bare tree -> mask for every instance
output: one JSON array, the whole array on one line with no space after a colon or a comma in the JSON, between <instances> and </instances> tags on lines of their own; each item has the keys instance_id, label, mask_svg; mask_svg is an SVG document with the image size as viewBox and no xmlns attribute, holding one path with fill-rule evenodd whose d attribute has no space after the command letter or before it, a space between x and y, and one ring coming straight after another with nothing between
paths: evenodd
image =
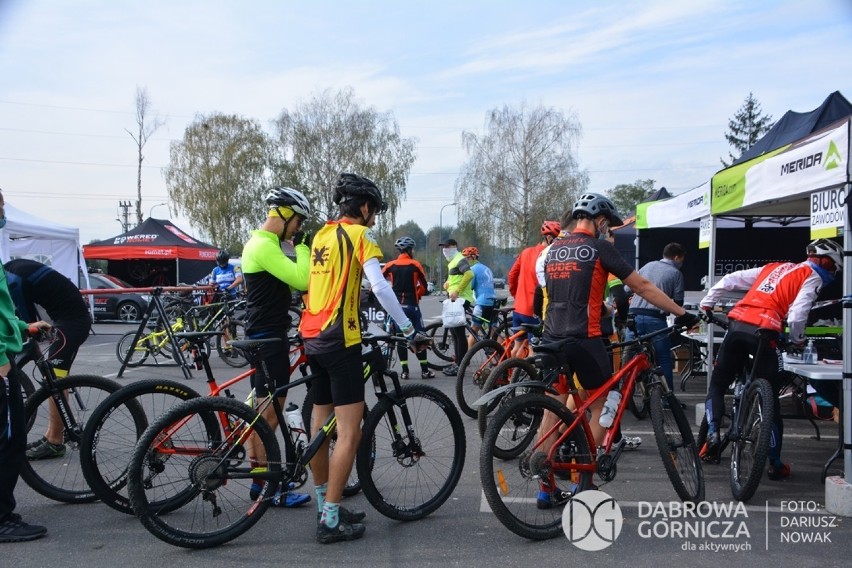
<instances>
[{"instance_id":1,"label":"bare tree","mask_svg":"<svg viewBox=\"0 0 852 568\"><path fill-rule=\"evenodd\" d=\"M750 92L743 104L728 123L728 131L724 136L734 150L738 152L736 156L729 151L729 161L719 158L724 167L728 167L763 136L773 125L772 116L763 114L759 101Z\"/></svg>"},{"instance_id":2,"label":"bare tree","mask_svg":"<svg viewBox=\"0 0 852 568\"><path fill-rule=\"evenodd\" d=\"M369 177L377 184L389 206L388 214L379 217L380 232L388 232L394 225L396 212L406 193L407 178L415 158L416 139L400 137L398 125L391 111L381 113L371 107L363 107L355 99L353 89L347 88L334 93L327 90L300 104L292 112L284 109L274 122L286 175L293 178L298 187L306 192L321 216L336 218L337 207L333 204L334 185L340 173L350 172Z\"/></svg>"},{"instance_id":3,"label":"bare tree","mask_svg":"<svg viewBox=\"0 0 852 568\"><path fill-rule=\"evenodd\" d=\"M546 219L558 219L566 208L571 206L588 185L588 175L578 167L575 155L575 146L581 134L581 125L573 114L567 116L559 110L538 106L530 108L523 102L518 108L506 106L488 112L484 134L480 136L468 131L462 133L462 143L468 155L456 185L456 201L460 202L459 221L475 222L477 227L493 237L497 244L507 246L524 246L538 239L540 224Z\"/></svg>"},{"instance_id":4,"label":"bare tree","mask_svg":"<svg viewBox=\"0 0 852 568\"><path fill-rule=\"evenodd\" d=\"M141 190L142 186L142 166L144 158L143 150L148 140L159 128L165 124L165 120L155 115L149 118L148 116L150 104L150 100L147 93L147 89L137 86L136 97L136 123L138 129L136 133L129 130L125 129L131 137L136 142L138 159L137 164L137 199L135 204L138 224L141 224L143 220L142 211L142 194Z\"/></svg>"},{"instance_id":5,"label":"bare tree","mask_svg":"<svg viewBox=\"0 0 852 568\"><path fill-rule=\"evenodd\" d=\"M215 113L208 116L198 115L186 130L182 140L172 142L170 149L170 165L164 172L170 199L177 209L188 215L191 224L204 232L213 243L236 254L242 250L242 244L248 239L249 231L258 225L258 216L262 211L262 196L271 184L272 141L257 121L233 115Z\"/></svg>"}]
</instances>

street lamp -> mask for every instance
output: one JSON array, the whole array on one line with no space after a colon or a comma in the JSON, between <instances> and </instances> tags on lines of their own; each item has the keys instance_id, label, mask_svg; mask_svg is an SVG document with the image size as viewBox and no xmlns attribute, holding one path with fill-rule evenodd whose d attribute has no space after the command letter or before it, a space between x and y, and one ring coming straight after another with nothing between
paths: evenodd
<instances>
[{"instance_id":1,"label":"street lamp","mask_svg":"<svg viewBox=\"0 0 852 568\"><path fill-rule=\"evenodd\" d=\"M160 202L162 203L158 203L152 206L149 211L149 218L153 216L152 215L153 209L154 209L159 206L168 205L168 202Z\"/></svg>"},{"instance_id":2,"label":"street lamp","mask_svg":"<svg viewBox=\"0 0 852 568\"><path fill-rule=\"evenodd\" d=\"M442 233L442 218L443 210L447 207L452 206L456 206L458 202L454 202L445 205L440 208L439 217L439 233L438 237L439 243L443 240ZM443 259L442 261L439 255L438 262L438 281L435 286L443 286L442 269Z\"/></svg>"}]
</instances>

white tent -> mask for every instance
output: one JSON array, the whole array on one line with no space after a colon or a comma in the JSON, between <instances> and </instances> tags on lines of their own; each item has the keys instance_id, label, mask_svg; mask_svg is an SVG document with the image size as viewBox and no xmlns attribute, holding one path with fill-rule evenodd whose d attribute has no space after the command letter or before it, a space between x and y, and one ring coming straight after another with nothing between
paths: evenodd
<instances>
[{"instance_id":1,"label":"white tent","mask_svg":"<svg viewBox=\"0 0 852 568\"><path fill-rule=\"evenodd\" d=\"M88 287L87 273L80 244L79 229L59 225L54 222L40 218L16 208L7 201L5 205L6 226L0 230L0 259L4 262L17 258L29 258L50 266L67 277L77 285L82 277L86 287Z\"/></svg>"}]
</instances>

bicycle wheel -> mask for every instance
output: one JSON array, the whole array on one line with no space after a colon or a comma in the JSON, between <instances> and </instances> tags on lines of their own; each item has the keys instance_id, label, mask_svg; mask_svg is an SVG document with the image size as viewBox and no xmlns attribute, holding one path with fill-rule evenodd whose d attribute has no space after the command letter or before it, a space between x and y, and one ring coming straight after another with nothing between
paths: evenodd
<instances>
[{"instance_id":1,"label":"bicycle wheel","mask_svg":"<svg viewBox=\"0 0 852 568\"><path fill-rule=\"evenodd\" d=\"M97 406L111 394L122 387L119 383L99 376L82 374L68 376L57 381L66 402L65 406L72 425L64 434L62 455L34 460L25 460L21 468L21 476L27 484L37 492L53 500L70 503L93 502L98 498L88 485L82 472L78 453L84 429L91 414ZM27 444L40 440L48 430L51 411L55 406L50 391L43 386L28 398L25 409L28 427Z\"/></svg>"},{"instance_id":2,"label":"bicycle wheel","mask_svg":"<svg viewBox=\"0 0 852 568\"><path fill-rule=\"evenodd\" d=\"M474 344L468 351L462 359L456 379L455 391L459 407L463 413L472 418L477 418L477 410L472 405L482 394L482 389L491 372L503 358L504 348L499 342L485 338Z\"/></svg>"},{"instance_id":3,"label":"bicycle wheel","mask_svg":"<svg viewBox=\"0 0 852 568\"><path fill-rule=\"evenodd\" d=\"M449 328L444 328L441 322L437 321L425 326L424 333L431 341L429 352L427 357L427 361L430 367L434 369L442 369L453 362L455 354L455 349L453 336Z\"/></svg>"},{"instance_id":4,"label":"bicycle wheel","mask_svg":"<svg viewBox=\"0 0 852 568\"><path fill-rule=\"evenodd\" d=\"M302 418L307 430L309 443L312 436L312 421L313 399L312 389L308 389L302 405ZM347 497L353 496L361 491L361 485L356 468L353 467L343 490L343 495ZM329 441L329 455L333 452L337 438L336 429ZM364 413L365 417L369 411L369 407L365 402ZM372 442L374 447L375 442L374 439Z\"/></svg>"},{"instance_id":5,"label":"bicycle wheel","mask_svg":"<svg viewBox=\"0 0 852 568\"><path fill-rule=\"evenodd\" d=\"M121 337L116 346L116 355L120 363L124 363L127 359L127 367L136 367L142 365L150 354L153 354L155 349L152 345L149 336L144 334L140 337L138 342L133 342L136 336L136 332L129 332ZM129 359L127 356L130 351Z\"/></svg>"},{"instance_id":6,"label":"bicycle wheel","mask_svg":"<svg viewBox=\"0 0 852 568\"><path fill-rule=\"evenodd\" d=\"M516 358L509 358L500 363L490 374L482 390L482 395L510 383L534 380L538 379L538 370L530 361ZM487 404L478 407L477 421L480 437L483 439L490 419L497 409L508 404L513 398L528 393L528 389L519 387L504 394L500 397L491 401Z\"/></svg>"},{"instance_id":7,"label":"bicycle wheel","mask_svg":"<svg viewBox=\"0 0 852 568\"><path fill-rule=\"evenodd\" d=\"M733 439L732 446L730 476L730 484L733 497L739 501L747 501L754 495L763 474L769 449L772 426L775 419L774 394L770 382L759 378L754 380L744 394L740 412L742 413L741 430Z\"/></svg>"},{"instance_id":8,"label":"bicycle wheel","mask_svg":"<svg viewBox=\"0 0 852 568\"><path fill-rule=\"evenodd\" d=\"M664 396L662 386L653 384L650 389L650 411L656 441L667 474L678 496L685 501L699 502L703 500L705 492L703 470L691 428L684 412L674 394L668 391Z\"/></svg>"},{"instance_id":9,"label":"bicycle wheel","mask_svg":"<svg viewBox=\"0 0 852 568\"><path fill-rule=\"evenodd\" d=\"M103 503L123 513L129 514L133 512L126 490L128 465L137 441L149 424L179 402L200 396L197 392L176 381L155 379L140 381L123 387L104 400L91 414L84 430L80 447L80 459L82 471L89 486Z\"/></svg>"},{"instance_id":10,"label":"bicycle wheel","mask_svg":"<svg viewBox=\"0 0 852 568\"><path fill-rule=\"evenodd\" d=\"M427 385L407 385L402 388L403 401L398 401L390 396L383 397L366 417L360 445L357 454L356 466L364 495L377 511L390 518L402 521L418 520L434 512L447 500L459 481L464 464L466 443L463 423L460 415L449 397L437 389ZM407 411L412 423L406 423L402 415Z\"/></svg>"},{"instance_id":11,"label":"bicycle wheel","mask_svg":"<svg viewBox=\"0 0 852 568\"><path fill-rule=\"evenodd\" d=\"M141 437L131 458L128 482L130 501L134 511L146 529L160 539L175 546L198 549L216 546L234 539L252 527L265 513L281 479L280 450L274 434L265 420L258 420L255 412L240 401L218 397L202 397L183 402L154 421ZM268 463L266 472L253 471L242 443L253 431L265 450ZM218 423L229 424L232 433L222 433ZM215 430L210 427L210 418L218 422ZM257 486L253 488L253 478L258 480Z\"/></svg>"},{"instance_id":12,"label":"bicycle wheel","mask_svg":"<svg viewBox=\"0 0 852 568\"><path fill-rule=\"evenodd\" d=\"M226 364L232 367L239 368L246 366L249 362L246 354L243 350L227 345L223 335L216 335L216 349L219 356ZM228 330L232 340L246 340L245 326L244 322L236 319L230 319L228 325Z\"/></svg>"},{"instance_id":13,"label":"bicycle wheel","mask_svg":"<svg viewBox=\"0 0 852 568\"><path fill-rule=\"evenodd\" d=\"M503 525L517 535L534 540L550 539L562 534L562 505L578 492L592 487L592 470L578 471L571 466L595 464L595 459L579 424L560 446L553 459L549 459L546 448L529 449L508 461L496 455L494 450L505 445L504 438L515 439L515 416L522 415L538 417L530 439L536 439L544 412L552 413L565 428L578 420L565 406L555 399L540 393L531 393L513 399L507 406L500 408L491 420L481 447L480 458L480 472L482 489L491 509ZM544 481L547 485L547 500L539 504Z\"/></svg>"},{"instance_id":14,"label":"bicycle wheel","mask_svg":"<svg viewBox=\"0 0 852 568\"><path fill-rule=\"evenodd\" d=\"M648 394L647 383L639 377L636 381L628 399L628 407L633 415L640 420L646 419L650 412L650 402Z\"/></svg>"}]
</instances>

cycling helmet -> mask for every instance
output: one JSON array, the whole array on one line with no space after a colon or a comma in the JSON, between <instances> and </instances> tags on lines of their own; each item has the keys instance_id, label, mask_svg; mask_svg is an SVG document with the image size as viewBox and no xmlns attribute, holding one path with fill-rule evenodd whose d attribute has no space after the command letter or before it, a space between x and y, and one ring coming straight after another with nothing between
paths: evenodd
<instances>
[{"instance_id":1,"label":"cycling helmet","mask_svg":"<svg viewBox=\"0 0 852 568\"><path fill-rule=\"evenodd\" d=\"M842 270L843 266L843 248L837 243L828 239L817 239L807 245L806 252L807 256L825 256L831 258L834 262L838 270Z\"/></svg>"},{"instance_id":2,"label":"cycling helmet","mask_svg":"<svg viewBox=\"0 0 852 568\"><path fill-rule=\"evenodd\" d=\"M593 193L588 193L580 196L580 198L574 203L572 216L577 219L577 213L586 213L589 217L594 218L600 215L604 215L608 220L611 226L619 226L624 224L618 213L613 203L607 198L599 194Z\"/></svg>"},{"instance_id":3,"label":"cycling helmet","mask_svg":"<svg viewBox=\"0 0 852 568\"><path fill-rule=\"evenodd\" d=\"M306 218L311 216L312 210L309 201L301 191L286 187L276 186L269 190L265 197L265 202L268 207L289 207L296 213Z\"/></svg>"},{"instance_id":4,"label":"cycling helmet","mask_svg":"<svg viewBox=\"0 0 852 568\"><path fill-rule=\"evenodd\" d=\"M363 198L372 203L376 208L379 213L383 212L387 210L387 204L383 199L380 191L373 181L365 177L349 173L341 173L335 187L334 195L333 199L334 203L339 205L354 199Z\"/></svg>"},{"instance_id":5,"label":"cycling helmet","mask_svg":"<svg viewBox=\"0 0 852 568\"><path fill-rule=\"evenodd\" d=\"M554 237L558 236L561 231L561 224L557 221L553 221L545 220L541 227L541 236L547 236L549 235Z\"/></svg>"},{"instance_id":6,"label":"cycling helmet","mask_svg":"<svg viewBox=\"0 0 852 568\"><path fill-rule=\"evenodd\" d=\"M414 240L411 237L405 236L398 239L395 243L395 248L400 251L404 251L415 248L416 244Z\"/></svg>"},{"instance_id":7,"label":"cycling helmet","mask_svg":"<svg viewBox=\"0 0 852 568\"><path fill-rule=\"evenodd\" d=\"M472 247L467 247L462 250L462 255L466 257L470 256L474 256L478 257L479 256L479 252L477 247L471 246Z\"/></svg>"},{"instance_id":8,"label":"cycling helmet","mask_svg":"<svg viewBox=\"0 0 852 568\"><path fill-rule=\"evenodd\" d=\"M224 267L228 263L230 256L227 250L222 249L217 253L216 260L217 264Z\"/></svg>"}]
</instances>

